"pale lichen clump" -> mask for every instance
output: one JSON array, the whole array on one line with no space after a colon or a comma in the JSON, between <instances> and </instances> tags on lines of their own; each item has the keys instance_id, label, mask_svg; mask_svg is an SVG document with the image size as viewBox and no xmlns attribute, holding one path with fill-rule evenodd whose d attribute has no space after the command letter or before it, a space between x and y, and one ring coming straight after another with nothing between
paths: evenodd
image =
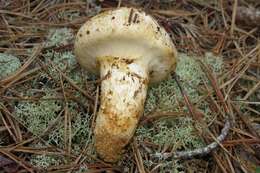
<instances>
[{"instance_id":1,"label":"pale lichen clump","mask_svg":"<svg viewBox=\"0 0 260 173\"><path fill-rule=\"evenodd\" d=\"M53 74L57 73L57 69L63 72L66 71L68 72L69 71L76 65L76 62L74 54L73 55L72 51L66 51L58 52L54 50L50 50L43 54L43 55L45 58L46 63L50 63L51 61L51 65L53 65L56 67L52 67L50 72ZM66 45L73 41L74 39L74 35L71 29L65 28L61 28L57 29L51 29L48 35L46 42L46 46L61 46Z\"/></svg>"},{"instance_id":2,"label":"pale lichen clump","mask_svg":"<svg viewBox=\"0 0 260 173\"><path fill-rule=\"evenodd\" d=\"M170 77L169 79L149 89L145 107L145 113L148 117L150 113L157 112L161 112L182 111L186 112L186 116L170 118L154 122L152 126L145 125L138 128L137 131L137 138L143 141L145 139L161 146L165 145L170 146L176 150L181 149L189 150L204 146L204 143L194 128L194 123L191 117L188 117L187 107L180 106L180 103L185 105L183 97L173 77ZM207 103L203 100L199 101L203 96L203 94L199 92L199 88L203 81L208 81L198 61L199 58L217 75L221 73L222 66L222 58L214 55L211 53L206 53L204 57L190 56L180 52L176 69L176 74L179 78L180 83L186 92L191 102L205 115L204 119L206 122L210 122L212 118L212 114Z\"/></svg>"},{"instance_id":3,"label":"pale lichen clump","mask_svg":"<svg viewBox=\"0 0 260 173\"><path fill-rule=\"evenodd\" d=\"M47 59L53 60L52 61L56 66L60 70L64 72L64 71L68 71L71 70L71 67L74 67L76 64L75 56L74 55L71 51L67 51L63 52L62 53L53 51L54 52L48 52L43 56Z\"/></svg>"},{"instance_id":4,"label":"pale lichen clump","mask_svg":"<svg viewBox=\"0 0 260 173\"><path fill-rule=\"evenodd\" d=\"M203 142L194 134L194 129L192 126L192 120L189 118L178 118L180 119L172 120L166 120L154 123L152 128L142 127L139 128L137 132L138 136L139 139L143 141L143 140L148 139L155 143L160 145L161 146L167 145L174 146L175 149L180 149L184 146L187 148L195 148L203 146Z\"/></svg>"},{"instance_id":5,"label":"pale lichen clump","mask_svg":"<svg viewBox=\"0 0 260 173\"><path fill-rule=\"evenodd\" d=\"M33 155L30 159L30 163L34 166L38 168L46 169L51 166L57 166L59 165L61 161L53 156L49 156L44 154L40 155Z\"/></svg>"},{"instance_id":6,"label":"pale lichen clump","mask_svg":"<svg viewBox=\"0 0 260 173\"><path fill-rule=\"evenodd\" d=\"M12 55L4 53L0 53L0 79L4 78L13 73L18 69L20 68L21 64L20 60L16 57Z\"/></svg>"},{"instance_id":7,"label":"pale lichen clump","mask_svg":"<svg viewBox=\"0 0 260 173\"><path fill-rule=\"evenodd\" d=\"M57 97L56 93L51 93L50 91L46 91L47 94L40 99L36 102L32 102L24 101L19 103L15 108L15 115L18 119L33 135L38 136L45 140L46 144L55 146L59 148L64 148L66 143L65 138L64 113L64 104L60 101L54 100L48 98L53 98ZM71 149L73 153L79 154L84 146L92 143L90 123L90 116L86 113L80 113L81 108L77 104L73 102L69 102L68 105L67 115L70 116L71 122ZM46 168L50 166L57 165L64 162L61 158L58 158L51 155L33 155L30 162L37 167ZM38 143L33 147L44 146L43 144ZM32 92L27 95L32 95Z\"/></svg>"},{"instance_id":8,"label":"pale lichen clump","mask_svg":"<svg viewBox=\"0 0 260 173\"><path fill-rule=\"evenodd\" d=\"M37 136L43 135L44 131L51 127L51 133L44 134L48 137L47 143L52 144L56 146L63 147L65 142L64 139L64 124L63 119L61 115L59 115L63 110L64 104L60 101L54 100L49 98L54 98L58 95L54 94L47 94L36 102L30 102L24 101L19 103L15 108L15 115L30 132ZM86 144L86 139L88 139L90 134L90 125L89 121L90 117L88 114L79 113L78 110L80 109L76 103L68 102L68 108L67 112L71 118L71 138L74 143L75 149L78 147L75 145L81 145L81 146ZM45 92L50 92L49 90Z\"/></svg>"},{"instance_id":9,"label":"pale lichen clump","mask_svg":"<svg viewBox=\"0 0 260 173\"><path fill-rule=\"evenodd\" d=\"M72 150L75 152L79 152L81 149L81 147L91 143L90 138L91 133L90 124L90 116L87 114L79 113L78 114L74 108L72 109L70 109L68 113L69 113L72 119L71 122L71 139L73 144L72 146ZM64 139L65 133L64 126L64 122L62 121L58 123L58 127L60 128L56 128L49 136L49 140L48 142L55 145L55 146L64 147L65 143Z\"/></svg>"},{"instance_id":10,"label":"pale lichen clump","mask_svg":"<svg viewBox=\"0 0 260 173\"><path fill-rule=\"evenodd\" d=\"M50 30L47 37L46 45L47 47L52 46L61 46L66 45L72 42L74 38L74 35L72 30L68 28L52 28L54 29L50 29Z\"/></svg>"},{"instance_id":11,"label":"pale lichen clump","mask_svg":"<svg viewBox=\"0 0 260 173\"><path fill-rule=\"evenodd\" d=\"M215 56L212 52L208 52L205 54L205 58L206 64L207 64L211 67L212 71L216 74L220 74L222 69L223 69L223 61L222 57L218 56Z\"/></svg>"},{"instance_id":12,"label":"pale lichen clump","mask_svg":"<svg viewBox=\"0 0 260 173\"><path fill-rule=\"evenodd\" d=\"M19 119L28 129L31 132L35 135L41 135L48 126L50 122L54 121L60 111L62 110L61 103L54 100L44 100L54 95L52 94L46 94L48 95L42 97L42 100L35 102L22 101L18 103L18 104L15 108L15 116L19 118Z\"/></svg>"},{"instance_id":13,"label":"pale lichen clump","mask_svg":"<svg viewBox=\"0 0 260 173\"><path fill-rule=\"evenodd\" d=\"M50 76L55 80L59 80L60 76L60 73L64 73L66 74L71 72L71 71L76 65L75 57L71 51L66 51L61 53L53 51L49 51L43 55L45 58L46 63L51 62L51 64L47 69ZM47 76L47 74L45 72L44 74L40 76L43 77Z\"/></svg>"}]
</instances>

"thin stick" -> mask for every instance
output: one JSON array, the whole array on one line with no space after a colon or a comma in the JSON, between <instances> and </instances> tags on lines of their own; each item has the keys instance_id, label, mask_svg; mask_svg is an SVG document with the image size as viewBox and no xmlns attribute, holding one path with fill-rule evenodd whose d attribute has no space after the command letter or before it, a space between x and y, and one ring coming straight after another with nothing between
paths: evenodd
<instances>
[{"instance_id":1,"label":"thin stick","mask_svg":"<svg viewBox=\"0 0 260 173\"><path fill-rule=\"evenodd\" d=\"M235 22L237 10L238 0L234 0L234 3L232 13L232 21L230 31L231 36L233 36L234 29L235 25Z\"/></svg>"},{"instance_id":2,"label":"thin stick","mask_svg":"<svg viewBox=\"0 0 260 173\"><path fill-rule=\"evenodd\" d=\"M65 91L64 87L63 80L61 73L60 74L60 81L63 94L65 100L64 117L64 136L65 144L65 148L69 155L71 152L71 120L70 113L68 107L68 102Z\"/></svg>"}]
</instances>

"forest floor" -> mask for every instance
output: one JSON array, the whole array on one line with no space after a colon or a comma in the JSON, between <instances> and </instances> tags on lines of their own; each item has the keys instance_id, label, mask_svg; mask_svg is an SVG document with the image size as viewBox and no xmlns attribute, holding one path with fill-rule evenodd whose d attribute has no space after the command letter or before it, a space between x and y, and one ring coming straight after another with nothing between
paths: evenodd
<instances>
[{"instance_id":1,"label":"forest floor","mask_svg":"<svg viewBox=\"0 0 260 173\"><path fill-rule=\"evenodd\" d=\"M92 173L96 172L165 173L205 173L260 173L260 35L260 2L252 0L211 0L207 1L199 0L126 0L119 1L113 0L66 0L0 0L0 172L14 173L19 172L71 172L80 173L87 172ZM94 147L93 131L96 115L99 105L100 81L98 77L85 71L77 62L73 50L75 36L80 26L93 16L101 12L119 7L133 7L140 8L154 17L166 30L170 35L178 51L178 62L176 70L168 79L158 84L149 87L143 115L141 119L133 139L126 149L120 161L114 164L106 163L97 156ZM188 158L176 156L181 153L193 155ZM199 149L197 156L193 151Z\"/></svg>"}]
</instances>

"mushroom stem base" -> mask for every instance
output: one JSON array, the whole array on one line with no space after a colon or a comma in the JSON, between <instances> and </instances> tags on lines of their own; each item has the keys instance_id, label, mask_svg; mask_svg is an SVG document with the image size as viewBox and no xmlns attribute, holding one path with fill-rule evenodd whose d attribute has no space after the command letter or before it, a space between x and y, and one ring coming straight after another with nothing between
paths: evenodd
<instances>
[{"instance_id":1,"label":"mushroom stem base","mask_svg":"<svg viewBox=\"0 0 260 173\"><path fill-rule=\"evenodd\" d=\"M136 60L111 57L103 57L99 60L101 71L101 78L103 79L101 85L101 102L96 121L95 132L95 145L97 152L101 158L108 162L115 162L119 159L124 147L129 143L135 131L140 117L143 113L144 104L146 96L148 84L148 77L147 70L143 64L134 61Z\"/></svg>"}]
</instances>

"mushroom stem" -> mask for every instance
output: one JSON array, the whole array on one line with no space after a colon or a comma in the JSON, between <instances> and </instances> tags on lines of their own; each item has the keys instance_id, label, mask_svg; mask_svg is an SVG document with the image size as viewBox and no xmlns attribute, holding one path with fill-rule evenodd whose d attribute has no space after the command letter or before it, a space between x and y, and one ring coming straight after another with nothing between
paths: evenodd
<instances>
[{"instance_id":1,"label":"mushroom stem","mask_svg":"<svg viewBox=\"0 0 260 173\"><path fill-rule=\"evenodd\" d=\"M148 84L148 71L145 64L142 64L140 60L128 59L113 57L103 57L99 58L100 70L100 75L102 79L101 88L101 102L96 122L95 133L95 146L98 154L106 161L111 162L115 162L119 159L123 149L130 141L134 133L138 123L138 121L143 112L144 104L146 96Z\"/></svg>"}]
</instances>

